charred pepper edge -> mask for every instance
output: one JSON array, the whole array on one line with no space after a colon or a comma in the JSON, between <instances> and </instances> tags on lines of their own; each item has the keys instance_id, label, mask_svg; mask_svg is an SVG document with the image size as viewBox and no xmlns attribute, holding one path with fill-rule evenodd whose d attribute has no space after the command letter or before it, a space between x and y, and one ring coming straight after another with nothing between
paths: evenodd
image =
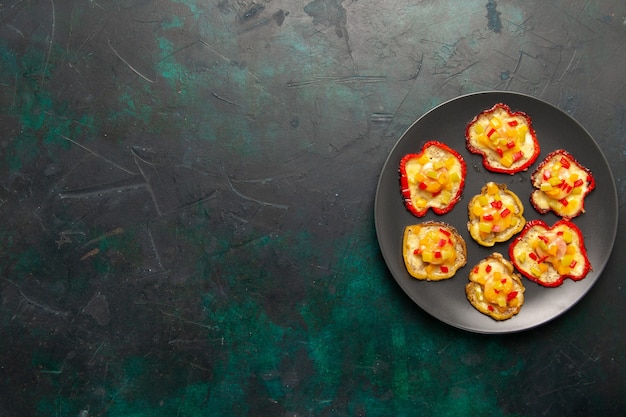
<instances>
[{"instance_id":1,"label":"charred pepper edge","mask_svg":"<svg viewBox=\"0 0 626 417\"><path fill-rule=\"evenodd\" d=\"M581 230L572 222L566 219L562 219L553 224L551 228L543 220L535 219L527 222L521 233L512 241L509 247L509 257L512 263L518 271L528 279L545 287L557 287L561 285L566 278L576 281L582 280L593 269L588 258L583 236ZM518 264L514 254L515 247L523 240L525 236L533 227L538 226L547 230L551 230L564 224L566 227L577 235L580 243L579 247L581 255L583 256L585 265L583 271L580 275L574 275L570 274L560 275L559 279L552 283L548 283L540 280L539 278L524 270Z\"/></svg>"},{"instance_id":2,"label":"charred pepper edge","mask_svg":"<svg viewBox=\"0 0 626 417\"><path fill-rule=\"evenodd\" d=\"M581 196L581 207L579 211L569 216L561 216L555 212L552 208L544 209L539 208L535 203L532 197L533 193L530 196L530 202L534 209L541 214L544 214L552 211L564 219L569 220L578 216L584 212L584 205L586 196L596 187L595 179L590 169L583 165L569 152L563 149L558 149L553 151L546 156L537 167L535 171L531 175L531 183L534 189L537 190L535 186L535 179L537 175L540 175L544 168L554 157L559 155L568 159L576 165L587 174L586 182L587 184L587 190Z\"/></svg>"},{"instance_id":3,"label":"charred pepper edge","mask_svg":"<svg viewBox=\"0 0 626 417\"><path fill-rule=\"evenodd\" d=\"M540 147L530 116L524 112L520 111L513 112L507 104L501 103L497 103L491 108L484 110L474 117L470 123L466 127L465 133L466 139L466 148L472 153L481 155L483 159L482 163L485 168L492 172L507 174L512 175L519 172L525 171L538 159L540 152ZM534 144L534 152L524 164L514 169L499 168L494 166L489 163L489 159L486 152L479 148L474 147L471 143L470 134L470 127L477 122L480 117L487 114L495 112L499 108L504 110L511 116L519 116L525 119Z\"/></svg>"},{"instance_id":4,"label":"charred pepper edge","mask_svg":"<svg viewBox=\"0 0 626 417\"><path fill-rule=\"evenodd\" d=\"M465 161L462 156L458 152L441 142L434 140L426 142L419 153L413 153L407 154L401 159L399 168L400 174L400 182L402 195L405 205L410 212L417 217L424 217L430 207L434 213L440 215L445 214L452 210L461 198L465 183L465 179L467 174L467 169ZM458 191L452 198L447 206L443 208L432 207L428 206L423 210L418 210L413 204L406 171L406 164L410 159L422 157L427 148L432 146L436 146L453 155L458 160L461 165L461 178Z\"/></svg>"}]
</instances>

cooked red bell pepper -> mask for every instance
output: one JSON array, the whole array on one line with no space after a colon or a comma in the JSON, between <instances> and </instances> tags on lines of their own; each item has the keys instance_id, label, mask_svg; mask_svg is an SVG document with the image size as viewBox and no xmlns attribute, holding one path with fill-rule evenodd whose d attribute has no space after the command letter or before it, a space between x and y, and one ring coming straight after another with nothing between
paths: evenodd
<instances>
[{"instance_id":1,"label":"cooked red bell pepper","mask_svg":"<svg viewBox=\"0 0 626 417\"><path fill-rule=\"evenodd\" d=\"M577 281L583 279L592 268L587 255L583 236L580 230L574 223L563 219L557 222L551 227L541 220L536 219L528 222L523 230L513 241L509 247L509 256L516 269L530 280L546 287L556 287L561 285L564 279L568 278Z\"/></svg>"},{"instance_id":2,"label":"cooked red bell pepper","mask_svg":"<svg viewBox=\"0 0 626 417\"><path fill-rule=\"evenodd\" d=\"M484 168L493 172L511 174L527 170L530 165L535 162L540 152L540 147L529 116L522 111L512 112L508 105L501 103L497 103L492 108L482 111L467 125L465 134L466 138L466 145L469 151L476 154L482 155Z\"/></svg>"},{"instance_id":3,"label":"cooked red bell pepper","mask_svg":"<svg viewBox=\"0 0 626 417\"><path fill-rule=\"evenodd\" d=\"M460 154L446 145L438 141L428 141L424 145L420 153L407 154L401 159L399 168L401 192L407 209L417 217L423 217L430 207L438 216L449 212L460 199L465 183L466 171L466 163Z\"/></svg>"},{"instance_id":4,"label":"cooked red bell pepper","mask_svg":"<svg viewBox=\"0 0 626 417\"><path fill-rule=\"evenodd\" d=\"M541 162L531 176L531 182L535 189L531 195L530 201L535 209L542 214L552 211L559 216L565 219L571 219L584 213L584 199L595 187L595 180L590 170L581 164L567 151L560 149L552 152Z\"/></svg>"}]
</instances>

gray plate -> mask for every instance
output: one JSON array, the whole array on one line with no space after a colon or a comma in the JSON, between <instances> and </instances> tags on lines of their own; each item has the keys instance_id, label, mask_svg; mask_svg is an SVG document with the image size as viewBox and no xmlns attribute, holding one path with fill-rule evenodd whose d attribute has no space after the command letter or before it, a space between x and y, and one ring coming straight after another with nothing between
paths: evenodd
<instances>
[{"instance_id":1,"label":"gray plate","mask_svg":"<svg viewBox=\"0 0 626 417\"><path fill-rule=\"evenodd\" d=\"M617 233L618 205L615 183L606 159L590 134L575 120L555 106L530 96L507 92L483 92L459 97L444 103L426 113L409 127L392 149L382 169L375 197L375 224L380 248L390 272L403 290L421 308L439 320L461 329L479 333L509 333L529 329L545 323L564 313L581 299L599 278L610 256ZM552 212L541 216L531 205L529 199L532 190L530 175L545 156L555 149L566 149L583 165L591 170L596 180L596 188L585 199L586 212L572 220L582 231L593 270L581 281L566 280L559 288L546 288L522 278L526 289L524 305L519 314L506 321L498 322L480 313L467 301L464 291L470 269L482 259L494 252L500 252L508 259L509 242L500 243L491 248L482 247L471 238L467 230L467 203L487 181L493 181L506 184L524 203L526 220L541 219L550 226L559 219ZM399 163L404 154L419 152L427 140L438 140L458 151L466 160L468 171L463 196L451 212L441 216L435 215L431 210L422 218L415 217L404 207L399 184ZM475 115L499 102L508 104L513 111L523 111L530 116L541 147L541 155L527 171L513 175L492 173L484 169L481 156L469 153L465 145L465 128ZM419 281L411 277L405 269L402 254L402 237L405 226L428 220L440 220L455 226L467 243L468 262L452 279L438 282Z\"/></svg>"}]
</instances>

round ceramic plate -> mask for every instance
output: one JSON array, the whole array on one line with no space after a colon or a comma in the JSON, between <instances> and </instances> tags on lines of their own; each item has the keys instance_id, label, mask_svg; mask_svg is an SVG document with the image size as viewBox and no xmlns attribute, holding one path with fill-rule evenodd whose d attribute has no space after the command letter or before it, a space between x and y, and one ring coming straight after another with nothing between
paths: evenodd
<instances>
[{"instance_id":1,"label":"round ceramic plate","mask_svg":"<svg viewBox=\"0 0 626 417\"><path fill-rule=\"evenodd\" d=\"M391 150L380 175L375 202L375 223L379 244L388 268L399 285L414 302L432 316L455 327L479 333L510 333L529 329L550 321L568 310L584 296L599 278L610 256L616 236L618 219L618 204L615 183L607 161L593 138L578 122L556 107L533 97L509 92L483 92L459 97L444 103L428 112L410 126ZM482 259L494 252L499 252L508 259L509 240L489 248L480 246L470 236L467 230L467 203L489 181L506 184L524 203L526 220L541 219L550 226L560 219L552 213L541 215L532 206L529 199L532 191L530 175L547 155L557 149L566 149L583 165L591 170L596 181L596 188L585 199L585 213L572 220L582 231L593 270L582 280L577 282L568 279L558 288L545 288L523 277L525 288L525 303L519 314L507 320L498 322L476 310L467 300L464 292L470 269ZM462 198L449 213L439 216L429 210L426 216L417 219L405 207L399 186L399 163L404 154L420 152L424 143L430 140L437 140L446 144L460 153L467 163L467 178ZM542 150L536 162L526 171L512 175L493 173L483 168L481 156L469 152L465 145L465 128L475 115L499 102L509 105L512 111L523 111L530 116ZM429 220L437 220L452 224L461 234L467 243L468 263L451 279L435 282L416 280L409 275L405 267L402 254L402 239L405 226L423 222Z\"/></svg>"}]
</instances>

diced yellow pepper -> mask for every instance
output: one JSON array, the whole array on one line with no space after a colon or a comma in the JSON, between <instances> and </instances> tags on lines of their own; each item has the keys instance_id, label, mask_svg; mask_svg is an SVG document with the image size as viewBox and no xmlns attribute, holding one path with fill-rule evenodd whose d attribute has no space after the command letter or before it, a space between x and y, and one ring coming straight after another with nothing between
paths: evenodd
<instances>
[{"instance_id":1,"label":"diced yellow pepper","mask_svg":"<svg viewBox=\"0 0 626 417\"><path fill-rule=\"evenodd\" d=\"M495 194L499 193L499 189L497 185L494 183L491 182L487 184L487 193L491 195L495 195Z\"/></svg>"},{"instance_id":2,"label":"diced yellow pepper","mask_svg":"<svg viewBox=\"0 0 626 417\"><path fill-rule=\"evenodd\" d=\"M507 154L503 156L500 161L502 165L503 165L508 168L509 167L513 164L513 157L509 154Z\"/></svg>"},{"instance_id":3,"label":"diced yellow pepper","mask_svg":"<svg viewBox=\"0 0 626 417\"><path fill-rule=\"evenodd\" d=\"M492 227L491 223L479 222L479 231L485 233L491 233Z\"/></svg>"},{"instance_id":4,"label":"diced yellow pepper","mask_svg":"<svg viewBox=\"0 0 626 417\"><path fill-rule=\"evenodd\" d=\"M509 227L512 223L513 218L514 216L509 215L503 218L500 217L500 221L498 223L501 227L501 229L505 229Z\"/></svg>"},{"instance_id":5,"label":"diced yellow pepper","mask_svg":"<svg viewBox=\"0 0 626 417\"><path fill-rule=\"evenodd\" d=\"M560 274L558 275L565 275L572 271L571 270L568 266L560 266L557 268L557 272Z\"/></svg>"},{"instance_id":6,"label":"diced yellow pepper","mask_svg":"<svg viewBox=\"0 0 626 417\"><path fill-rule=\"evenodd\" d=\"M552 190L553 186L549 183L542 183L540 187L540 190L546 192L544 191L548 191Z\"/></svg>"},{"instance_id":7,"label":"diced yellow pepper","mask_svg":"<svg viewBox=\"0 0 626 417\"><path fill-rule=\"evenodd\" d=\"M437 182L432 182L428 184L426 190L427 191L431 193L436 193L441 191L442 185Z\"/></svg>"},{"instance_id":8,"label":"diced yellow pepper","mask_svg":"<svg viewBox=\"0 0 626 417\"><path fill-rule=\"evenodd\" d=\"M448 191L442 191L442 193L440 195L440 199L442 204L447 205L451 200L451 193Z\"/></svg>"},{"instance_id":9,"label":"diced yellow pepper","mask_svg":"<svg viewBox=\"0 0 626 417\"><path fill-rule=\"evenodd\" d=\"M492 128L493 127L495 129L499 129L502 125L501 120L497 117L493 116L495 117L490 118L489 122Z\"/></svg>"},{"instance_id":10,"label":"diced yellow pepper","mask_svg":"<svg viewBox=\"0 0 626 417\"><path fill-rule=\"evenodd\" d=\"M489 201L487 197L483 194L482 194L478 197L478 201L481 206L487 206L489 203Z\"/></svg>"},{"instance_id":11,"label":"diced yellow pepper","mask_svg":"<svg viewBox=\"0 0 626 417\"><path fill-rule=\"evenodd\" d=\"M528 132L528 126L525 124L520 124L516 127L517 133L518 135L522 137Z\"/></svg>"},{"instance_id":12,"label":"diced yellow pepper","mask_svg":"<svg viewBox=\"0 0 626 417\"><path fill-rule=\"evenodd\" d=\"M430 160L429 156L425 153L419 157L417 161L422 165L423 165L427 164Z\"/></svg>"},{"instance_id":13,"label":"diced yellow pepper","mask_svg":"<svg viewBox=\"0 0 626 417\"><path fill-rule=\"evenodd\" d=\"M571 230L567 229L565 230L563 230L563 239L565 242L566 243L572 243L572 239L575 237L572 234Z\"/></svg>"},{"instance_id":14,"label":"diced yellow pepper","mask_svg":"<svg viewBox=\"0 0 626 417\"><path fill-rule=\"evenodd\" d=\"M517 135L517 133L515 129L508 128L507 130L506 128L505 135L510 139L515 138Z\"/></svg>"},{"instance_id":15,"label":"diced yellow pepper","mask_svg":"<svg viewBox=\"0 0 626 417\"><path fill-rule=\"evenodd\" d=\"M551 256L555 256L557 252L558 248L556 244L550 244L548 248L548 252Z\"/></svg>"},{"instance_id":16,"label":"diced yellow pepper","mask_svg":"<svg viewBox=\"0 0 626 417\"><path fill-rule=\"evenodd\" d=\"M566 254L560 261L561 264L567 266L571 264L574 259L574 258L573 254Z\"/></svg>"},{"instance_id":17,"label":"diced yellow pepper","mask_svg":"<svg viewBox=\"0 0 626 417\"><path fill-rule=\"evenodd\" d=\"M553 186L555 186L559 185L562 181L559 177L551 177L550 179L549 177L548 183Z\"/></svg>"},{"instance_id":18,"label":"diced yellow pepper","mask_svg":"<svg viewBox=\"0 0 626 417\"><path fill-rule=\"evenodd\" d=\"M442 251L442 259L444 260L453 259L455 256L455 249L453 248L449 248L447 249Z\"/></svg>"},{"instance_id":19,"label":"diced yellow pepper","mask_svg":"<svg viewBox=\"0 0 626 417\"><path fill-rule=\"evenodd\" d=\"M461 178L458 171L452 171L449 175L451 181L454 182L460 182L461 180Z\"/></svg>"}]
</instances>

